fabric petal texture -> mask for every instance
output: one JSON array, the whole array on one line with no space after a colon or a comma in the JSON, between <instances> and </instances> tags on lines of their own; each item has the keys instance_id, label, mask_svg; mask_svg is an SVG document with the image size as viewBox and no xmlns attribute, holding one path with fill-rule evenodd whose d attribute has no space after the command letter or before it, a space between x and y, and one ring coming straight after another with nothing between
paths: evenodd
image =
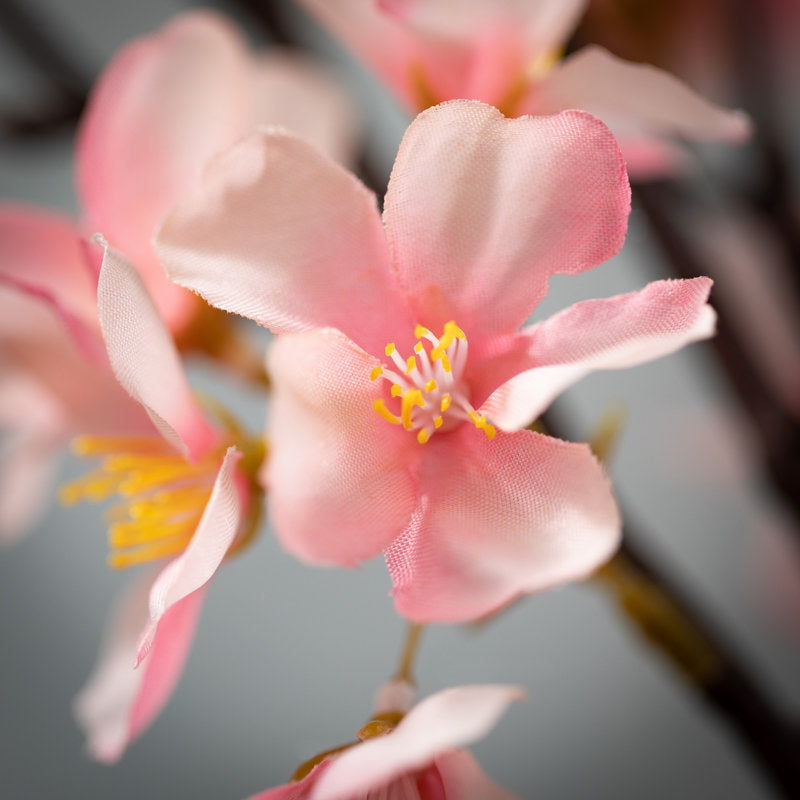
<instances>
[{"instance_id":1,"label":"fabric petal texture","mask_svg":"<svg viewBox=\"0 0 800 800\"><path fill-rule=\"evenodd\" d=\"M399 150L386 195L384 217L394 265L416 321L434 330L452 318L479 343L486 336L515 332L544 297L551 275L577 273L594 267L613 256L624 243L631 192L617 144L604 124L583 112L571 111L552 117L509 120L491 106L455 100L420 114L408 129Z\"/></svg>"},{"instance_id":2,"label":"fabric petal texture","mask_svg":"<svg viewBox=\"0 0 800 800\"><path fill-rule=\"evenodd\" d=\"M673 352L690 343L708 338L714 334L716 314L706 302L713 282L707 277L687 280L668 280L653 282L640 291L605 299L583 301L522 332L527 341L531 367L500 386L481 408L502 430L517 430L531 423L565 389L594 370L626 368L650 361Z\"/></svg>"},{"instance_id":3,"label":"fabric petal texture","mask_svg":"<svg viewBox=\"0 0 800 800\"><path fill-rule=\"evenodd\" d=\"M144 406L160 433L176 448L195 457L207 448L217 437L193 397L174 343L137 271L128 260L101 240L105 252L98 288L98 311L111 365L119 381L132 397Z\"/></svg>"},{"instance_id":4,"label":"fabric petal texture","mask_svg":"<svg viewBox=\"0 0 800 800\"><path fill-rule=\"evenodd\" d=\"M406 527L416 504L417 494L413 471L420 450L416 440L401 428L390 425L372 410L375 387L369 376L377 362L336 330L327 329L281 336L270 352L269 370L274 379L267 436L272 451L265 468L271 519L280 540L289 551L309 561L353 566L380 553Z\"/></svg>"},{"instance_id":5,"label":"fabric petal texture","mask_svg":"<svg viewBox=\"0 0 800 800\"><path fill-rule=\"evenodd\" d=\"M522 699L525 695L518 687L499 685L476 685L450 688L437 693L423 700L410 711L390 734L369 740L346 751L334 760L323 776L316 782L310 794L311 800L345 800L386 784L404 773L419 769L431 763L438 754L451 749L473 743L489 732L512 701Z\"/></svg>"},{"instance_id":6,"label":"fabric petal texture","mask_svg":"<svg viewBox=\"0 0 800 800\"><path fill-rule=\"evenodd\" d=\"M498 435L490 442L465 425L438 443L432 437L418 477L423 492L419 509L408 531L386 550L386 559L392 579L397 612L417 622L470 620L499 609L521 594L541 590L587 576L613 553L619 542L621 525L618 510L608 479L587 445L571 443L527 431Z\"/></svg>"},{"instance_id":7,"label":"fabric petal texture","mask_svg":"<svg viewBox=\"0 0 800 800\"><path fill-rule=\"evenodd\" d=\"M167 216L156 238L156 248L172 280L201 294L210 304L253 319L277 333L327 326L338 327L366 350L382 349L385 343L378 334L378 324L410 325L399 312L399 304L385 302L394 295L385 238L374 195L347 171L290 133L272 130L255 134L209 162L200 189L177 205Z\"/></svg>"},{"instance_id":8,"label":"fabric petal texture","mask_svg":"<svg viewBox=\"0 0 800 800\"><path fill-rule=\"evenodd\" d=\"M149 603L150 617L148 628L142 636L137 655L137 664L141 663L147 656L154 644L162 619L172 607L207 584L222 562L238 532L243 518L244 506L236 479L236 467L242 452L231 446L226 452L213 486L212 492L193 537L183 553L167 565L156 579L151 590Z\"/></svg>"}]
</instances>

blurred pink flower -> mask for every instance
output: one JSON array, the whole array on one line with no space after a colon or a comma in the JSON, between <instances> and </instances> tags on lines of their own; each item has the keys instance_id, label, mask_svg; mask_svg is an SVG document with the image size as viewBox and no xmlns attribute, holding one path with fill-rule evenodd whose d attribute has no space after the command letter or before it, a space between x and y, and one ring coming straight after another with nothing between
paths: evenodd
<instances>
[{"instance_id":1,"label":"blurred pink flower","mask_svg":"<svg viewBox=\"0 0 800 800\"><path fill-rule=\"evenodd\" d=\"M388 800L514 800L514 795L499 787L486 776L470 754L457 748L476 741L488 733L511 701L525 697L523 691L515 687L498 685L475 685L447 689L425 699L405 714L395 728L381 735L375 736L324 759L305 778L253 796L250 800L359 800L373 797Z\"/></svg>"},{"instance_id":2,"label":"blurred pink flower","mask_svg":"<svg viewBox=\"0 0 800 800\"><path fill-rule=\"evenodd\" d=\"M453 98L477 99L495 105L507 115L548 114L571 108L587 110L608 124L621 143L629 171L635 177L650 177L672 171L685 160L685 154L672 139L742 141L749 133L749 121L743 113L725 110L709 103L672 76L651 66L622 61L600 47L587 47L560 61L563 47L587 6L587 0L442 0L300 0L302 4L377 71L413 112Z\"/></svg>"},{"instance_id":3,"label":"blurred pink flower","mask_svg":"<svg viewBox=\"0 0 800 800\"><path fill-rule=\"evenodd\" d=\"M710 280L660 281L635 294L577 304L547 321L518 331L545 293L551 275L580 273L613 256L624 242L630 189L616 142L602 123L583 112L510 120L491 107L472 101L451 101L424 112L408 128L395 163L381 218L373 195L349 173L289 134L257 134L210 162L202 188L167 215L155 243L170 276L220 307L252 318L282 335L273 347L269 365L274 381L269 424L270 458L264 474L275 530L287 549L310 562L354 565L385 550L398 612L418 621L455 621L483 616L525 593L586 576L613 552L620 534L620 517L607 479L588 448L521 429L542 413L555 395L591 370L633 366L712 334L715 314L706 304Z\"/></svg>"},{"instance_id":4,"label":"blurred pink flower","mask_svg":"<svg viewBox=\"0 0 800 800\"><path fill-rule=\"evenodd\" d=\"M166 278L149 241L159 217L195 183L207 158L251 130L260 121L284 125L318 145L335 158L348 160L354 146L353 113L338 84L319 66L299 56L275 48L265 55L253 55L240 35L225 18L211 11L192 11L179 15L156 33L136 39L121 49L98 79L79 127L76 158L77 186L84 213L81 222L48 210L0 203L0 338L3 354L0 364L0 426L10 432L0 473L0 540L10 540L23 532L42 505L55 453L65 440L76 433L122 432L125 401L106 363L96 315L97 256L84 237L99 230L134 262L180 347L213 346L224 337L204 302ZM23 391L25 413L17 412ZM141 423L138 407L130 413ZM104 409L115 409L112 420Z\"/></svg>"},{"instance_id":5,"label":"blurred pink flower","mask_svg":"<svg viewBox=\"0 0 800 800\"><path fill-rule=\"evenodd\" d=\"M108 642L94 674L76 703L76 713L87 734L89 751L97 758L109 762L118 758L130 740L137 737L164 705L178 678L188 652L206 585L233 544L249 535L260 493L254 486L259 447L235 430L211 423L193 397L174 344L136 270L123 256L107 248L99 278L98 311L111 365L119 381L153 421L148 434L135 437L82 437L76 441L80 454L105 458L98 469L61 489L66 503L84 499L101 501L118 494L118 502L109 512L110 565L120 567L174 557L155 577L139 583L121 604L109 629Z\"/></svg>"}]
</instances>

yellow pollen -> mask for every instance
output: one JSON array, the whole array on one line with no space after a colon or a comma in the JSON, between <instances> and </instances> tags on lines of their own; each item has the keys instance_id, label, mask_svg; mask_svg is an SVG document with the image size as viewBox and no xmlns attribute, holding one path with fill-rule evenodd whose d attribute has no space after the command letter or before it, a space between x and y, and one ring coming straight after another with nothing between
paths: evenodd
<instances>
[{"instance_id":1,"label":"yellow pollen","mask_svg":"<svg viewBox=\"0 0 800 800\"><path fill-rule=\"evenodd\" d=\"M429 334L429 330L420 324L416 324L414 334L415 338L420 339L424 337Z\"/></svg>"},{"instance_id":2,"label":"yellow pollen","mask_svg":"<svg viewBox=\"0 0 800 800\"><path fill-rule=\"evenodd\" d=\"M389 411L382 399L378 398L373 401L373 409L384 419L392 424L400 424L400 419Z\"/></svg>"},{"instance_id":3,"label":"yellow pollen","mask_svg":"<svg viewBox=\"0 0 800 800\"><path fill-rule=\"evenodd\" d=\"M439 339L438 345L432 349L431 354L432 359L437 360L441 358L446 358L445 352L450 346L456 338L466 341L466 336L462 330L452 320L445 323L442 336Z\"/></svg>"},{"instance_id":4,"label":"yellow pollen","mask_svg":"<svg viewBox=\"0 0 800 800\"><path fill-rule=\"evenodd\" d=\"M451 397L449 394L445 394L441 400L440 408L443 413L447 411L451 404Z\"/></svg>"},{"instance_id":5,"label":"yellow pollen","mask_svg":"<svg viewBox=\"0 0 800 800\"><path fill-rule=\"evenodd\" d=\"M382 367L379 365L374 367L370 374L370 380L375 381L382 375L383 371Z\"/></svg>"},{"instance_id":6,"label":"yellow pollen","mask_svg":"<svg viewBox=\"0 0 800 800\"><path fill-rule=\"evenodd\" d=\"M396 397L402 394L403 388L398 384L393 384L390 390L391 397Z\"/></svg>"},{"instance_id":7,"label":"yellow pollen","mask_svg":"<svg viewBox=\"0 0 800 800\"><path fill-rule=\"evenodd\" d=\"M406 430L411 430L413 427L411 416L413 407L416 406L424 407L425 405L422 393L419 389L408 389L402 394L401 419L403 425Z\"/></svg>"},{"instance_id":8,"label":"yellow pollen","mask_svg":"<svg viewBox=\"0 0 800 800\"><path fill-rule=\"evenodd\" d=\"M407 365L406 372L407 376L412 370L416 368L416 360L415 356L409 356L407 360Z\"/></svg>"},{"instance_id":9,"label":"yellow pollen","mask_svg":"<svg viewBox=\"0 0 800 800\"><path fill-rule=\"evenodd\" d=\"M425 385L425 393L429 393L436 390L437 385L435 380L431 379Z\"/></svg>"},{"instance_id":10,"label":"yellow pollen","mask_svg":"<svg viewBox=\"0 0 800 800\"><path fill-rule=\"evenodd\" d=\"M423 351L424 347L421 341L419 341L415 344L414 349L415 353L419 354Z\"/></svg>"},{"instance_id":11,"label":"yellow pollen","mask_svg":"<svg viewBox=\"0 0 800 800\"><path fill-rule=\"evenodd\" d=\"M440 414L434 418L434 424L436 428L440 428L442 426L443 422L443 418Z\"/></svg>"},{"instance_id":12,"label":"yellow pollen","mask_svg":"<svg viewBox=\"0 0 800 800\"><path fill-rule=\"evenodd\" d=\"M430 435L427 429L424 428L419 431L417 435L417 439L420 444L424 444L428 442Z\"/></svg>"},{"instance_id":13,"label":"yellow pollen","mask_svg":"<svg viewBox=\"0 0 800 800\"><path fill-rule=\"evenodd\" d=\"M450 362L447 354L442 354L441 360L442 366L445 372L449 373L452 371Z\"/></svg>"},{"instance_id":14,"label":"yellow pollen","mask_svg":"<svg viewBox=\"0 0 800 800\"><path fill-rule=\"evenodd\" d=\"M385 348L385 355L389 357L394 353L395 349L395 344L393 343L388 343Z\"/></svg>"},{"instance_id":15,"label":"yellow pollen","mask_svg":"<svg viewBox=\"0 0 800 800\"><path fill-rule=\"evenodd\" d=\"M489 423L484 415L480 415L474 411L470 411L469 416L476 428L480 430L483 430L488 440L492 440L496 434L496 430L494 426Z\"/></svg>"}]
</instances>

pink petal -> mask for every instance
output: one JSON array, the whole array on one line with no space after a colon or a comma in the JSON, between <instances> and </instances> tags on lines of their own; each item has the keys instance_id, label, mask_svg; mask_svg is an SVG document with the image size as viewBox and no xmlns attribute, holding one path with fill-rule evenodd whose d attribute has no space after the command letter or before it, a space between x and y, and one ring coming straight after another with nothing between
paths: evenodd
<instances>
[{"instance_id":1,"label":"pink petal","mask_svg":"<svg viewBox=\"0 0 800 800\"><path fill-rule=\"evenodd\" d=\"M13 286L50 305L76 343L90 359L102 360L104 351L97 323L96 298L96 285L88 267L81 233L76 223L60 214L37 208L0 203L0 282Z\"/></svg>"},{"instance_id":2,"label":"pink petal","mask_svg":"<svg viewBox=\"0 0 800 800\"><path fill-rule=\"evenodd\" d=\"M415 437L399 426L390 425L373 410L373 400L378 394L369 372L379 363L333 328L282 336L272 347L268 366L274 379L267 436L271 450L265 471L272 523L283 545L291 552L308 561L351 566L380 553L407 525L416 502L416 485L412 469L421 449Z\"/></svg>"},{"instance_id":3,"label":"pink petal","mask_svg":"<svg viewBox=\"0 0 800 800\"><path fill-rule=\"evenodd\" d=\"M327 760L317 765L304 779L267 790L251 797L247 800L307 800L314 785L330 766L331 761Z\"/></svg>"},{"instance_id":4,"label":"pink petal","mask_svg":"<svg viewBox=\"0 0 800 800\"><path fill-rule=\"evenodd\" d=\"M462 750L455 750L437 757L435 761L437 771L442 782L447 800L515 800L516 796L496 784L488 778L470 753Z\"/></svg>"},{"instance_id":5,"label":"pink petal","mask_svg":"<svg viewBox=\"0 0 800 800\"><path fill-rule=\"evenodd\" d=\"M336 759L314 785L310 794L311 800L346 800L373 791L406 773L427 766L442 752L478 741L493 728L510 703L525 697L525 693L518 687L499 685L476 685L446 689L423 700L408 713L391 734L369 740L346 751Z\"/></svg>"},{"instance_id":6,"label":"pink petal","mask_svg":"<svg viewBox=\"0 0 800 800\"><path fill-rule=\"evenodd\" d=\"M137 664L146 658L161 627L160 621L169 610L185 598L206 585L222 562L240 527L244 512L243 501L236 479L236 467L242 455L235 447L229 447L217 475L211 495L195 533L185 551L167 565L154 582L150 595L150 620L148 628L142 637L137 654Z\"/></svg>"},{"instance_id":7,"label":"pink petal","mask_svg":"<svg viewBox=\"0 0 800 800\"><path fill-rule=\"evenodd\" d=\"M638 365L671 353L690 343L708 338L715 333L716 314L706 302L713 282L706 277L687 280L668 280L652 282L643 290L609 298L583 301L523 331L522 336L527 338L529 363L535 366L514 377L495 391L480 410L505 430L517 430L529 424L566 388L594 370L623 368Z\"/></svg>"},{"instance_id":8,"label":"pink petal","mask_svg":"<svg viewBox=\"0 0 800 800\"><path fill-rule=\"evenodd\" d=\"M173 341L135 268L126 258L100 240L105 250L98 288L98 311L111 365L119 381L134 399L141 403L164 438L177 448L196 457L210 445L217 437L194 399Z\"/></svg>"},{"instance_id":9,"label":"pink petal","mask_svg":"<svg viewBox=\"0 0 800 800\"><path fill-rule=\"evenodd\" d=\"M195 183L207 158L245 133L254 122L252 107L255 88L255 69L243 40L222 16L210 11L196 11L180 15L157 33L137 39L122 49L104 72L93 91L79 131L77 150L77 182L90 232L101 231L137 264L162 311L174 328L197 303L194 297L166 281L148 243L157 221L173 202Z\"/></svg>"},{"instance_id":10,"label":"pink petal","mask_svg":"<svg viewBox=\"0 0 800 800\"><path fill-rule=\"evenodd\" d=\"M394 586L395 607L399 613L418 622L449 622L470 620L489 614L521 595L585 577L611 555L619 542L621 523L609 482L587 445L570 443L526 431L498 435L491 441L467 424L450 433L430 438L418 478L423 493L419 509L408 531L387 549L386 558Z\"/></svg>"},{"instance_id":11,"label":"pink petal","mask_svg":"<svg viewBox=\"0 0 800 800\"><path fill-rule=\"evenodd\" d=\"M87 748L94 758L109 763L117 761L131 741L141 734L165 705L182 671L192 640L204 594L203 590L195 592L173 607L162 620L148 660L140 669L133 668L140 633L147 619L147 602L151 576L147 575L145 580L139 580L121 600L110 619L105 642L95 669L75 702L75 716L87 735Z\"/></svg>"},{"instance_id":12,"label":"pink petal","mask_svg":"<svg viewBox=\"0 0 800 800\"><path fill-rule=\"evenodd\" d=\"M530 110L536 113L549 113L568 108L581 108L602 118L621 141L629 168L633 174L637 166L623 145L628 136L639 140L644 132L655 138L676 136L691 140L709 140L741 142L749 136L751 128L749 119L743 112L724 109L707 101L673 76L650 65L627 62L596 46L584 48L554 69L531 98Z\"/></svg>"},{"instance_id":13,"label":"pink petal","mask_svg":"<svg viewBox=\"0 0 800 800\"><path fill-rule=\"evenodd\" d=\"M629 187L617 145L604 125L583 112L571 111L552 117L508 120L495 109L475 102L453 101L421 113L407 130L394 166L385 203L384 219L395 266L418 322L436 331L450 318L469 333L471 345L517 329L545 295L550 275L576 273L593 267L615 254L624 241L629 207Z\"/></svg>"},{"instance_id":14,"label":"pink petal","mask_svg":"<svg viewBox=\"0 0 800 800\"><path fill-rule=\"evenodd\" d=\"M354 102L330 67L300 54L296 49L274 47L258 59L258 84L256 118L290 130L339 163L349 164L354 161L358 136L359 122Z\"/></svg>"},{"instance_id":15,"label":"pink petal","mask_svg":"<svg viewBox=\"0 0 800 800\"><path fill-rule=\"evenodd\" d=\"M171 278L205 297L213 305L248 317L278 333L325 326L337 327L370 352L383 352L388 330L414 327L403 316L392 285L386 241L374 196L355 177L299 139L284 131L258 132L209 162L201 189L177 205L166 218L156 240L157 250Z\"/></svg>"}]
</instances>

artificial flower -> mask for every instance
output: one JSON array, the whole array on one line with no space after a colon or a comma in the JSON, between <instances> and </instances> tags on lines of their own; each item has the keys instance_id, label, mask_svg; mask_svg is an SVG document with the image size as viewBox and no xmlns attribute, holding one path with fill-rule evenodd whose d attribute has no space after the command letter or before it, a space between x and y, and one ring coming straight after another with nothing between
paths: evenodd
<instances>
[{"instance_id":1,"label":"artificial flower","mask_svg":"<svg viewBox=\"0 0 800 800\"><path fill-rule=\"evenodd\" d=\"M268 361L274 383L269 422L270 458L263 477L269 489L273 525L285 548L309 562L352 566L385 550L398 612L416 621L463 621L493 612L519 595L585 576L612 553L620 536L620 520L608 480L587 447L524 430L557 393L589 371L637 364L712 334L715 316L706 304L710 280L662 281L630 295L578 303L548 321L517 331L546 293L551 275L580 273L613 256L624 242L630 191L619 149L606 126L583 111L509 120L494 108L472 101L451 101L424 112L409 126L394 164L381 219L374 195L348 172L288 133L264 132L249 138L208 164L202 187L168 213L155 242L170 277L202 294L211 304L250 317L280 334Z\"/></svg>"},{"instance_id":2,"label":"artificial flower","mask_svg":"<svg viewBox=\"0 0 800 800\"><path fill-rule=\"evenodd\" d=\"M304 765L295 781L253 796L250 800L366 800L371 797L386 800L514 800L514 795L498 786L486 776L470 754L458 748L476 741L486 735L512 701L525 696L517 687L497 685L476 685L450 688L430 696L409 710L377 703L374 719L359 732L360 742L313 760L313 767L307 775L301 776L312 764ZM388 696L398 694L397 686L388 685L382 692Z\"/></svg>"},{"instance_id":3,"label":"artificial flower","mask_svg":"<svg viewBox=\"0 0 800 800\"><path fill-rule=\"evenodd\" d=\"M171 558L167 565L129 593L116 612L100 662L76 704L77 717L86 731L89 751L99 760L114 761L162 708L183 669L207 583L232 547L241 547L255 530L261 498L253 477L264 451L260 443L245 436L224 412L215 410L218 419L212 420L191 393L175 346L136 270L122 255L106 247L98 287L98 311L111 365L121 385L146 412L151 421L150 431L138 436L83 436L75 441L79 454L104 458L98 469L62 488L62 498L69 503L84 499L102 501L117 495L119 501L109 511L110 564L119 568Z\"/></svg>"},{"instance_id":4,"label":"artificial flower","mask_svg":"<svg viewBox=\"0 0 800 800\"><path fill-rule=\"evenodd\" d=\"M264 55L253 54L235 28L222 16L212 11L191 11L177 16L158 32L135 40L121 49L97 81L79 126L76 159L77 186L84 213L81 221L48 210L7 203L0 205L0 317L0 335L4 356L0 365L0 424L8 434L0 483L0 540L9 541L26 530L41 507L57 451L76 432L100 433L109 428L121 433L122 393L108 366L96 316L97 252L84 238L99 229L137 265L167 325L182 347L217 351L226 344L227 321L188 291L167 280L149 242L157 220L196 180L206 159L252 129L258 121L270 121L298 132L337 159L349 159L354 144L352 112L337 83L313 62L276 48ZM31 397L24 414L16 411L22 385ZM117 420L109 420L105 408L115 408ZM44 307L32 312L32 299ZM142 417L137 407L130 414Z\"/></svg>"},{"instance_id":5,"label":"artificial flower","mask_svg":"<svg viewBox=\"0 0 800 800\"><path fill-rule=\"evenodd\" d=\"M457 98L477 99L495 105L510 116L553 113L570 108L584 109L604 120L619 139L631 174L638 177L656 176L676 169L685 159L684 153L672 139L740 141L748 135L749 122L742 112L724 110L704 100L676 78L654 67L622 61L600 47L587 47L561 60L564 45L587 5L587 0L501 0L489 3L476 0L300 0L302 4L361 57L386 81L413 113L445 100Z\"/></svg>"}]
</instances>

